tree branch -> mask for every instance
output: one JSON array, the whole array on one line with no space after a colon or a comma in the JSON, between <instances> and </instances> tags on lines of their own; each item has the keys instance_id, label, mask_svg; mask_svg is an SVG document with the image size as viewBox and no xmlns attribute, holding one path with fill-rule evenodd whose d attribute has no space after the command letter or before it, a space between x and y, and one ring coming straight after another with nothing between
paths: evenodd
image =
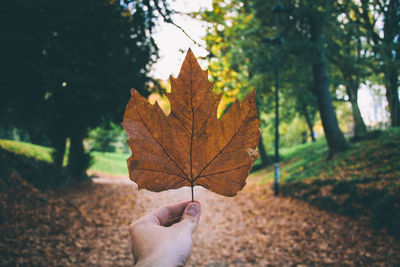
<instances>
[{"instance_id":1,"label":"tree branch","mask_svg":"<svg viewBox=\"0 0 400 267\"><path fill-rule=\"evenodd\" d=\"M370 34L373 41L375 45L378 45L380 43L381 39L374 29L375 22L371 23L371 22L369 18L369 6L368 8L369 1L367 1L363 0L362 3L362 14L361 14L364 20L364 25Z\"/></svg>"},{"instance_id":2,"label":"tree branch","mask_svg":"<svg viewBox=\"0 0 400 267\"><path fill-rule=\"evenodd\" d=\"M161 16L163 18L164 22L171 24L176 27L180 30L181 30L183 34L184 34L195 44L200 47L202 46L196 41L180 26L174 22L172 20L169 15L164 13L160 7L157 1L154 1L155 6L157 10Z\"/></svg>"}]
</instances>

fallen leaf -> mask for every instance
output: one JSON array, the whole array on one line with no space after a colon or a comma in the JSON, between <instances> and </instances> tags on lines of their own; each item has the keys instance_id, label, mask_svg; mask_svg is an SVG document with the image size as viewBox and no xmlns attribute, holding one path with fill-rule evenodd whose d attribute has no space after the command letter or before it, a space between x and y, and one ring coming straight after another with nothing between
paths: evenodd
<instances>
[{"instance_id":1,"label":"fallen leaf","mask_svg":"<svg viewBox=\"0 0 400 267\"><path fill-rule=\"evenodd\" d=\"M130 177L139 187L156 192L188 186L200 185L216 193L227 196L233 196L245 186L247 177L254 162L258 158L258 153L255 149L259 140L260 132L255 101L255 90L251 93L241 102L236 101L220 119L217 118L217 110L222 94L217 95L213 94L213 84L208 81L208 72L202 70L193 54L189 49L177 79L171 76L171 93L167 94L171 107L171 112L167 117L157 103L151 104L135 90L131 90L131 97L127 105L122 124L129 137L128 142L133 154L127 161Z\"/></svg>"}]
</instances>

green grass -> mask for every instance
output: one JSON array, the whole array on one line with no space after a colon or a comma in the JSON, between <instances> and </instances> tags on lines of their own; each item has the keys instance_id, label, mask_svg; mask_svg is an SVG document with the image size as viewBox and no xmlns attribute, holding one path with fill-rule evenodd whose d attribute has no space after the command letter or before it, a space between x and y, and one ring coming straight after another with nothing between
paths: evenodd
<instances>
[{"instance_id":1,"label":"green grass","mask_svg":"<svg viewBox=\"0 0 400 267\"><path fill-rule=\"evenodd\" d=\"M282 148L280 151L280 177L281 181L306 178L313 175L316 171L317 173L320 168L316 167L320 160L326 158L328 153L328 149L324 138L319 138L316 142L312 143L308 143L299 145L289 148ZM260 180L261 184L272 181L274 178L274 165L272 164L266 168L266 175ZM312 168L304 168L309 165L316 165Z\"/></svg>"},{"instance_id":2,"label":"green grass","mask_svg":"<svg viewBox=\"0 0 400 267\"><path fill-rule=\"evenodd\" d=\"M378 228L386 227L388 233L394 236L400 237L400 208L398 204L400 200L400 128L394 128L383 131L371 131L359 141L351 143L351 147L346 151L328 159L328 148L324 138L319 141L281 150L281 180L280 193L284 196L288 196L299 199L325 210L355 217L362 216L370 217L372 225ZM258 183L272 182L274 174L274 167L270 166L265 170L252 174L253 182Z\"/></svg>"},{"instance_id":3,"label":"green grass","mask_svg":"<svg viewBox=\"0 0 400 267\"><path fill-rule=\"evenodd\" d=\"M301 181L309 179L325 179L348 180L362 179L366 177L376 177L394 179L400 176L400 128L394 128L382 132L380 135L374 136L367 140L352 143L350 149L328 160L328 148L325 139L320 139L313 143L302 144L291 148L281 150L280 177L283 182ZM261 183L272 181L274 176L274 166L269 166L263 179L260 180Z\"/></svg>"},{"instance_id":4,"label":"green grass","mask_svg":"<svg viewBox=\"0 0 400 267\"><path fill-rule=\"evenodd\" d=\"M37 159L42 160L49 162L52 162L51 153L54 149L38 145L28 143L24 142L9 140L0 140L0 146L5 149L18 154L23 154L29 157L33 157Z\"/></svg>"},{"instance_id":5,"label":"green grass","mask_svg":"<svg viewBox=\"0 0 400 267\"><path fill-rule=\"evenodd\" d=\"M327 161L328 149L325 139L322 138L313 143L304 144L285 149L281 149L281 156L282 160L280 166L281 178L282 182L299 181L310 179L344 179L349 180L367 177L374 177L391 178L400 176L400 128L395 128L384 131L379 135L375 136L371 139L352 144L349 150ZM93 164L89 170L93 172L100 172L115 175L127 175L126 159L130 156L127 154L92 152L93 160ZM7 140L0 140L0 146L8 150L46 161L51 162L51 148L35 145L29 143ZM260 181L263 183L273 180L274 174L274 166L270 166L266 169L266 173Z\"/></svg>"},{"instance_id":6,"label":"green grass","mask_svg":"<svg viewBox=\"0 0 400 267\"><path fill-rule=\"evenodd\" d=\"M92 152L91 154L93 157L93 165L89 169L89 171L94 172L98 172L105 173L113 175L127 175L128 173L126 163L126 159L130 156L127 154L110 153L96 152ZM24 142L9 140L0 140L0 146L7 150L11 151L18 154L23 154L29 157L33 157L40 160L43 160L48 162L52 162L51 153L53 150L52 148L36 145Z\"/></svg>"},{"instance_id":7,"label":"green grass","mask_svg":"<svg viewBox=\"0 0 400 267\"><path fill-rule=\"evenodd\" d=\"M92 152L93 160L94 164L90 167L89 171L99 172L104 173L116 175L128 175L126 160L129 156L129 154L108 153L98 152Z\"/></svg>"}]
</instances>

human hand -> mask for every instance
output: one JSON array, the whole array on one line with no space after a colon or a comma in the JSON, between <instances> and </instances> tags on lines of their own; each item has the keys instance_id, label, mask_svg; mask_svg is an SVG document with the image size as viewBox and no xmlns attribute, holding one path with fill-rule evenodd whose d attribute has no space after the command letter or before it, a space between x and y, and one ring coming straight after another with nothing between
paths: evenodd
<instances>
[{"instance_id":1,"label":"human hand","mask_svg":"<svg viewBox=\"0 0 400 267\"><path fill-rule=\"evenodd\" d=\"M132 244L132 251L136 266L183 266L189 258L192 250L192 234L195 230L200 217L200 203L196 201L195 202L187 201L163 206L144 216L131 224L130 229Z\"/></svg>"}]
</instances>

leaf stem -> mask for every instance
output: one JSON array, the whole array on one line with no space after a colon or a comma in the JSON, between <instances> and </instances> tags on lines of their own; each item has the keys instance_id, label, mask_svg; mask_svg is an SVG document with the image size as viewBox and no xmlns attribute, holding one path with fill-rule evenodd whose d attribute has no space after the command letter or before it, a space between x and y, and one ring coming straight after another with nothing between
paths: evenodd
<instances>
[{"instance_id":1,"label":"leaf stem","mask_svg":"<svg viewBox=\"0 0 400 267\"><path fill-rule=\"evenodd\" d=\"M191 183L191 190L192 202L194 202L194 185L195 184Z\"/></svg>"}]
</instances>

